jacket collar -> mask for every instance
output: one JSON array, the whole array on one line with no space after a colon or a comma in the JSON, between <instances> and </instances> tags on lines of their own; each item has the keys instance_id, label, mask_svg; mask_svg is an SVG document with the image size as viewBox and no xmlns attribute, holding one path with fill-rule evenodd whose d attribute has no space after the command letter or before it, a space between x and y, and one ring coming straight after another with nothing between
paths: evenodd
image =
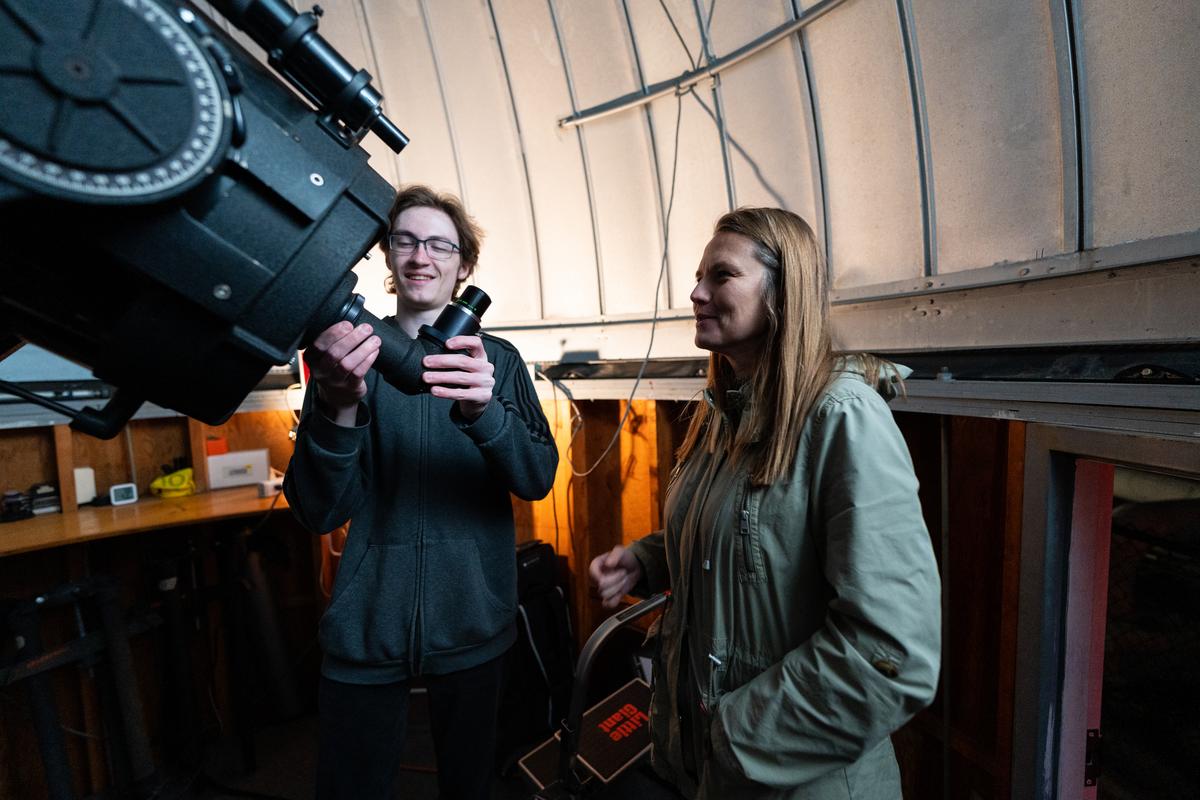
<instances>
[{"instance_id":1,"label":"jacket collar","mask_svg":"<svg viewBox=\"0 0 1200 800\"><path fill-rule=\"evenodd\" d=\"M709 388L703 389L703 397L708 406L717 411L726 425L735 430L739 426L753 404L753 395L748 380L733 389L729 389L724 392L724 403L717 404L715 393Z\"/></svg>"}]
</instances>

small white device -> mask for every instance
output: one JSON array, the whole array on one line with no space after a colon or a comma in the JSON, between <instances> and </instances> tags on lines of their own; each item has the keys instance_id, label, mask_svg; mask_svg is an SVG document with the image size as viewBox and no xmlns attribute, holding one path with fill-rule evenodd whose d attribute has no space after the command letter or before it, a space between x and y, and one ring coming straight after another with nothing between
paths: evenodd
<instances>
[{"instance_id":1,"label":"small white device","mask_svg":"<svg viewBox=\"0 0 1200 800\"><path fill-rule=\"evenodd\" d=\"M270 479L258 482L258 494L260 498L272 497L276 495L282 490L283 478L283 473L281 473L273 467L270 467Z\"/></svg>"},{"instance_id":2,"label":"small white device","mask_svg":"<svg viewBox=\"0 0 1200 800\"><path fill-rule=\"evenodd\" d=\"M76 467L74 470L74 478L76 493L77 503L80 504L90 503L96 496L95 474L93 468L89 467Z\"/></svg>"},{"instance_id":3,"label":"small white device","mask_svg":"<svg viewBox=\"0 0 1200 800\"><path fill-rule=\"evenodd\" d=\"M109 497L112 505L122 505L134 503L138 500L138 493L136 484L130 483L114 484L109 491Z\"/></svg>"}]
</instances>

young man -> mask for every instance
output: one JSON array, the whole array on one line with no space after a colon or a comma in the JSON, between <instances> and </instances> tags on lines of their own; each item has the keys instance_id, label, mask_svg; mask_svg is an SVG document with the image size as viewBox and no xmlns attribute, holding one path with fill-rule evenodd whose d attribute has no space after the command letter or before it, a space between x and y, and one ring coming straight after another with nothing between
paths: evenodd
<instances>
[{"instance_id":1,"label":"young man","mask_svg":"<svg viewBox=\"0 0 1200 800\"><path fill-rule=\"evenodd\" d=\"M284 490L297 519L315 534L352 521L330 602L319 628L324 657L319 697L318 798L390 799L404 740L410 684L419 675L427 687L441 798L488 798L503 657L515 639L515 557L510 495L538 500L550 490L557 465L557 451L522 358L510 343L488 335L451 338L447 344L454 353L425 356L427 393L405 395L370 370L381 343L370 326L339 322L320 334L305 353L312 377ZM389 215L390 227L383 243L390 271L387 288L397 296L396 316L383 320L414 339L421 324L431 324L478 264L481 232L456 198L416 185L399 192Z\"/></svg>"}]
</instances>

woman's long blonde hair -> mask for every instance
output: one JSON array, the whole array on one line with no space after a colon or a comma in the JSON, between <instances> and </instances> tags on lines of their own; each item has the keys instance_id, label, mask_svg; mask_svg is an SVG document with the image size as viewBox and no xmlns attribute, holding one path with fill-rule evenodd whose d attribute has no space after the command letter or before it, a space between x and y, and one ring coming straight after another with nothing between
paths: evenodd
<instances>
[{"instance_id":1,"label":"woman's long blonde hair","mask_svg":"<svg viewBox=\"0 0 1200 800\"><path fill-rule=\"evenodd\" d=\"M726 448L733 460L746 460L753 484L771 484L790 471L803 425L818 398L829 384L834 367L829 321L829 300L824 260L812 229L800 216L782 209L742 207L719 218L713 233L735 233L754 242L756 256L765 269L763 295L768 323L764 347L743 394L748 393L739 425L730 431L724 415L728 391L739 386L729 361L715 352L709 356L707 387L714 404L698 403L676 461L682 465L698 446L711 453Z\"/></svg>"}]
</instances>

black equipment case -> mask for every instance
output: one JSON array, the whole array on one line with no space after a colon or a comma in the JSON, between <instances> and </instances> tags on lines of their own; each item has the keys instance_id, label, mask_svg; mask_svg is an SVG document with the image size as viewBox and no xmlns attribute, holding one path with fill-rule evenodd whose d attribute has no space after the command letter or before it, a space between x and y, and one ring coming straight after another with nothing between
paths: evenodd
<instances>
[{"instance_id":1,"label":"black equipment case","mask_svg":"<svg viewBox=\"0 0 1200 800\"><path fill-rule=\"evenodd\" d=\"M552 546L540 540L532 540L516 546L518 607L517 612L518 639L509 654L499 713L497 756L501 769L510 770L529 745L550 735L565 717L572 690L575 661L575 646L566 594L557 577L559 560Z\"/></svg>"}]
</instances>

